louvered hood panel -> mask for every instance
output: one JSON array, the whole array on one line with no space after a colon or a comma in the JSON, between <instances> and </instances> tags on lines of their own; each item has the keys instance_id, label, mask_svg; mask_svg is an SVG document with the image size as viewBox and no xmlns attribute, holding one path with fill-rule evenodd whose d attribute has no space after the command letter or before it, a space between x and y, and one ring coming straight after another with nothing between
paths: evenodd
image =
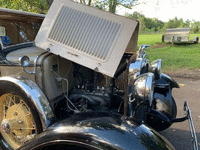
<instances>
[{"instance_id":1,"label":"louvered hood panel","mask_svg":"<svg viewBox=\"0 0 200 150\"><path fill-rule=\"evenodd\" d=\"M138 43L133 40L137 40L137 30L138 22L119 16L106 12L87 6L70 1L66 0L54 0L54 1L44 21L36 38L35 42L38 47L48 50L53 53L84 66L100 72L109 76L113 77L121 59L125 51L132 52L136 51L136 44ZM134 47L130 47L131 44Z\"/></svg>"}]
</instances>

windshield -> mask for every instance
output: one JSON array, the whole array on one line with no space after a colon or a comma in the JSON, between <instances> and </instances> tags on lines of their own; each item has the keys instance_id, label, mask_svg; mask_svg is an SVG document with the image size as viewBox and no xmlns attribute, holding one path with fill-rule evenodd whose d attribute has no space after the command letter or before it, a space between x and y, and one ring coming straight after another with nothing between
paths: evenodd
<instances>
[{"instance_id":1,"label":"windshield","mask_svg":"<svg viewBox=\"0 0 200 150\"><path fill-rule=\"evenodd\" d=\"M35 40L35 38L43 20L44 19L40 17L29 16L14 14L3 14L2 16L0 11L0 27L5 30L4 33L5 31L4 35L0 35L0 37L4 48L5 47L11 46L13 45L27 42L31 42Z\"/></svg>"}]
</instances>

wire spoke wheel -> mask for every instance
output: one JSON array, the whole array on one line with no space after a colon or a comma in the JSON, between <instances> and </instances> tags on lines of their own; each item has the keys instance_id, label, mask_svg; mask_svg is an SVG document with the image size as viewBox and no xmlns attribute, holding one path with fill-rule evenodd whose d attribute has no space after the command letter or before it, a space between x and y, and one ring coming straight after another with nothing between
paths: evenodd
<instances>
[{"instance_id":1,"label":"wire spoke wheel","mask_svg":"<svg viewBox=\"0 0 200 150\"><path fill-rule=\"evenodd\" d=\"M38 134L42 131L41 124L41 122L38 116L38 114L34 106L28 96L18 87L12 84L7 83L0 87L0 144L3 148L10 149L16 149L20 147L32 139Z\"/></svg>"},{"instance_id":2,"label":"wire spoke wheel","mask_svg":"<svg viewBox=\"0 0 200 150\"><path fill-rule=\"evenodd\" d=\"M3 94L0 98L0 102L1 114L0 118L1 126L0 131L3 137L10 146L15 149L20 147L22 145L27 142L34 137L37 133L35 122L31 113L31 110L20 96L10 93L6 94Z\"/></svg>"}]
</instances>

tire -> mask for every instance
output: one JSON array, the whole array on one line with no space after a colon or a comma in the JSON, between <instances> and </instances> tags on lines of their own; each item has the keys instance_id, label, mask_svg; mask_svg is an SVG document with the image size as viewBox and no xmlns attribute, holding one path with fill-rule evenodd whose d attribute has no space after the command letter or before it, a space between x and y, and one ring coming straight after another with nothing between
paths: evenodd
<instances>
[{"instance_id":1,"label":"tire","mask_svg":"<svg viewBox=\"0 0 200 150\"><path fill-rule=\"evenodd\" d=\"M197 37L194 43L194 44L198 44L199 40Z\"/></svg>"},{"instance_id":2,"label":"tire","mask_svg":"<svg viewBox=\"0 0 200 150\"><path fill-rule=\"evenodd\" d=\"M172 98L172 119L175 119L177 115L177 106L173 97Z\"/></svg>"},{"instance_id":3,"label":"tire","mask_svg":"<svg viewBox=\"0 0 200 150\"><path fill-rule=\"evenodd\" d=\"M164 35L162 35L162 42L164 42Z\"/></svg>"},{"instance_id":4,"label":"tire","mask_svg":"<svg viewBox=\"0 0 200 150\"><path fill-rule=\"evenodd\" d=\"M30 99L21 88L12 83L6 82L1 82L0 85L0 146L4 149L16 149L20 147L31 139L33 138L42 131L42 125L40 120L36 109L34 105L31 101Z\"/></svg>"}]
</instances>

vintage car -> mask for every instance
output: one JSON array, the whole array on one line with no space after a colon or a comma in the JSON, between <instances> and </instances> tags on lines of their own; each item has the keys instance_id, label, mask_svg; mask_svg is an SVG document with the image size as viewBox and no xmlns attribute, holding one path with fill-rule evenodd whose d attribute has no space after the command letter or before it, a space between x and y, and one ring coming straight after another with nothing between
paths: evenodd
<instances>
[{"instance_id":1,"label":"vintage car","mask_svg":"<svg viewBox=\"0 0 200 150\"><path fill-rule=\"evenodd\" d=\"M40 14L36 14L0 8L0 127L0 146L4 149L101 149L109 150L112 149L136 149L145 150L154 149L173 150L174 148L164 137L157 132L169 128L173 122L180 122L188 119L190 123L194 149L198 149L197 141L189 107L186 101L184 108L187 114L182 118L176 118L177 110L176 104L172 94L172 89L179 87L177 83L168 76L162 73L162 60L158 59L150 64L145 57L145 48L148 46L141 46L138 52L136 52L139 27L139 23L137 21L122 17L71 1L65 0L55 0L46 16Z\"/></svg>"}]
</instances>

